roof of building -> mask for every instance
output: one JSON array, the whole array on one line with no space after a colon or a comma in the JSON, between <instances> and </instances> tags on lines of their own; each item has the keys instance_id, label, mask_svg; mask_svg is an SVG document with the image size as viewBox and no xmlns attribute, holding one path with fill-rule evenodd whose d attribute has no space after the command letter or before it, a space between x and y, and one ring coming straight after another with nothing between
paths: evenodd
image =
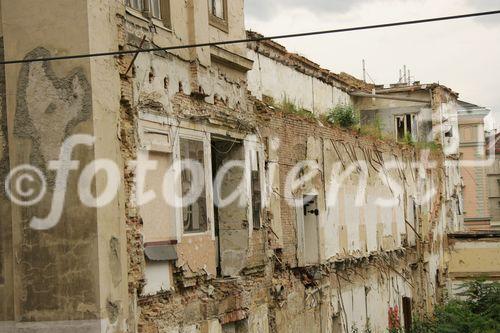
<instances>
[{"instance_id":1,"label":"roof of building","mask_svg":"<svg viewBox=\"0 0 500 333\"><path fill-rule=\"evenodd\" d=\"M376 93L380 94L384 94L406 92L412 92L422 90L431 90L439 87L443 89L452 95L458 97L459 94L450 88L445 86L438 83L429 83L423 84L418 81L411 83L400 83L390 84L389 86L381 85L375 85Z\"/></svg>"}]
</instances>

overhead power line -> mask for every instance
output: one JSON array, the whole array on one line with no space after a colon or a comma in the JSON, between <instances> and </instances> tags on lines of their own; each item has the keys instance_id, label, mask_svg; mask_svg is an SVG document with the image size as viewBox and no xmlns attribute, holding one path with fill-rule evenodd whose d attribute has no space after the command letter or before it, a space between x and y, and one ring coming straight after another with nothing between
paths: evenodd
<instances>
[{"instance_id":1,"label":"overhead power line","mask_svg":"<svg viewBox=\"0 0 500 333\"><path fill-rule=\"evenodd\" d=\"M83 54L38 58L0 61L0 65L15 64L37 62L63 60L120 55L145 53L149 52L168 51L190 48L194 48L212 46L216 46L241 43L283 39L288 38L293 38L320 35L375 29L418 24L442 21L453 20L476 17L491 15L500 14L500 10L471 13L459 15L438 17L407 21L403 21L372 25L354 27L338 29L317 31L289 34L265 37L265 36L253 38L201 43L197 44L179 45L144 49L126 50Z\"/></svg>"}]
</instances>

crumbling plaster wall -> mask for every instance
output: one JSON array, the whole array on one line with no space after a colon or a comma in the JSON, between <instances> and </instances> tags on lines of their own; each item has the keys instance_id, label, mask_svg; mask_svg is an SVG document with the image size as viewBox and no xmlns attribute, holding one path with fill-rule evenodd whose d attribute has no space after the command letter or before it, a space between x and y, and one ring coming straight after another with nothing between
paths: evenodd
<instances>
[{"instance_id":1,"label":"crumbling plaster wall","mask_svg":"<svg viewBox=\"0 0 500 333\"><path fill-rule=\"evenodd\" d=\"M51 206L51 195L46 195L40 204L30 209L14 206L12 211L13 227L13 250L19 259L13 269L16 287L13 291L14 299L10 307L16 312L13 321L35 321L86 320L89 327L99 326L99 308L97 274L96 218L95 212L80 204L76 189L77 178L70 176L68 188L73 189L66 197L66 209L60 223L49 231L41 232L31 228L29 222L33 216L46 217ZM90 71L88 60L57 64L41 63L9 66L5 67L7 96L6 106L9 142L10 167L25 163L36 166L45 171L47 162L57 157L63 140L72 133L93 133L89 117L91 109L89 77ZM76 2L71 5L75 11L71 13L65 12L65 5L60 4L59 11L42 6L35 6L27 1L2 1L2 19L6 58L13 59L36 56L49 56L58 45L65 50L84 53L88 51L88 35L80 33L87 30L86 4ZM92 159L93 155L86 147L79 147L72 156L81 159L84 165ZM40 30L40 24L56 15L68 19ZM67 40L57 39L61 30L66 30ZM49 89L41 96L36 85ZM49 132L46 127L48 119L52 119ZM50 105L53 109L44 117L44 113ZM74 214L73 209L78 209L81 214ZM67 96L74 94L76 98L71 99ZM24 24L25 20L31 21L30 25ZM67 118L60 112L67 112ZM73 24L68 27L69 19Z\"/></svg>"},{"instance_id":2,"label":"crumbling plaster wall","mask_svg":"<svg viewBox=\"0 0 500 333\"><path fill-rule=\"evenodd\" d=\"M428 283L434 276L425 272L422 262L430 260L423 257L424 240L431 244L427 250L438 247L436 238L430 238L439 217L433 211L441 212L441 206L433 203L418 208L415 217L411 198L434 182L441 187L438 173L426 172L422 178L415 170L404 165L417 159L413 149L357 137L354 133L346 132L276 111L257 102L260 114L254 114L253 100L242 93L247 88L242 75L215 62L207 69L191 64L197 55L173 52L138 56L133 71L122 77L121 137L123 159L134 159L137 152L137 122L143 113L174 119L171 125L189 126L192 130L220 133L234 132L259 134L259 140L266 144L267 186L271 189L262 229L248 232L249 249L242 261L245 265L238 276L227 279L212 279L204 274L192 276L181 270L174 271L173 289L150 296L141 296L144 283L144 262L141 215L128 202L126 212L128 229L130 314L129 329L143 332L220 332L225 324L237 322L255 332L267 329L271 332L327 331L339 323L335 316L340 318L340 327L351 329L355 325L362 330L370 320L371 326L383 331L387 326L387 312L390 306L401 305L401 296L415 297L415 306L434 301ZM294 164L305 159L317 160L321 167L322 176L316 176L307 186L316 186L319 198L321 262L308 268L298 267L295 211L286 204L283 192L287 173ZM283 92L274 89L289 81L291 96L301 96L305 86L311 88L303 98L318 115L339 103L349 103L348 86L332 79L323 80L304 74L313 70L307 65L299 71L264 56L269 62L268 74L278 69L285 79L273 88L270 97L281 103ZM325 210L325 186L329 181L327 175L336 164L346 165L359 160L369 160L368 189L363 197L364 208L352 210L360 174L357 170L349 177L340 192L337 209ZM398 168L384 171L405 188L396 207L381 209L373 204L376 197L388 198L394 189L385 185L377 174L384 163L398 162ZM260 91L260 79L255 67L249 75L249 89L259 99L269 95ZM125 27L121 46L136 47L141 40ZM127 197L133 192L131 168L125 174ZM213 254L205 248L207 255L192 262L198 265L213 259ZM129 56L121 58L122 75L133 58ZM249 58L258 63L257 51L250 51ZM181 241L177 248L182 252L190 245ZM157 40L167 32L153 34L153 41ZM124 27L131 18L124 18ZM433 263L431 272L439 267ZM277 83L269 78L268 85Z\"/></svg>"},{"instance_id":3,"label":"crumbling plaster wall","mask_svg":"<svg viewBox=\"0 0 500 333\"><path fill-rule=\"evenodd\" d=\"M227 18L228 30L226 31L220 29L210 24L209 25L209 34L211 42L217 42L227 40L238 40L245 39L246 35L244 16L244 0L234 0L232 1L227 1ZM233 53L245 56L246 52L246 47L244 43L237 43L221 46L225 49ZM204 10L201 15L208 13L208 6Z\"/></svg>"},{"instance_id":4,"label":"crumbling plaster wall","mask_svg":"<svg viewBox=\"0 0 500 333\"><path fill-rule=\"evenodd\" d=\"M54 62L37 62L5 67L6 97L4 101L7 121L2 124L8 128L10 168L24 163L39 168L47 179L47 192L40 202L30 207L12 206L12 250L17 259L10 258L15 283L11 293L13 299L6 309L15 313L6 328L7 332L21 330L28 332L44 332L48 327L55 332L99 332L103 329L108 332L124 330L123 308L128 308L126 294L126 258L119 211L120 192L111 204L98 210L81 202L77 187L79 177L83 169L96 158L106 157L120 164L117 155L116 131L108 130L117 128L117 109L119 101L119 80L113 58ZM15 2L2 1L2 28L4 35L6 58L13 59L48 57L55 54L64 55L114 48L116 40L116 22L107 19L116 13L115 2L89 1L54 1L50 5L24 0ZM78 170L70 170L67 182L67 191L56 188L62 184L55 181L56 173L47 166L50 161L57 160L63 143L74 134L93 136L97 140L91 145L77 143L69 157L79 162ZM62 217L49 226L41 226L43 230L37 230L29 224L33 217L45 218L61 201L55 194L60 191L64 197ZM91 191L101 193L107 182L104 172L95 178ZM37 181L35 191L41 189L41 183ZM90 42L89 33L94 37ZM48 21L57 23L47 25Z\"/></svg>"},{"instance_id":5,"label":"crumbling plaster wall","mask_svg":"<svg viewBox=\"0 0 500 333\"><path fill-rule=\"evenodd\" d=\"M315 77L296 70L293 66L287 65L282 63L270 56L264 55L249 48L247 52L247 56L254 61L253 69L248 72L248 88L251 92L253 96L260 100L265 96L273 98L277 105L286 99L299 107L310 111L317 115L325 114L332 108L340 104L350 104L351 100L349 94L340 87L325 82Z\"/></svg>"},{"instance_id":6,"label":"crumbling plaster wall","mask_svg":"<svg viewBox=\"0 0 500 333\"><path fill-rule=\"evenodd\" d=\"M346 178L339 190L337 201L326 211L325 218L320 224L320 234L325 236L320 239L321 257L325 261L348 256L361 256L384 250L393 250L410 245L415 244L415 233L412 228L416 229L418 222L413 213L413 201L422 196L421 189L443 186L437 172L427 171L422 175L415 166L415 156L412 151L404 151L388 144L378 144L362 139L356 139L336 129L319 127L313 122L299 121L291 115L278 112L266 113L266 125L261 128L262 135L286 143L281 145L277 161L280 166L281 196L286 196L283 190L285 186L285 177L296 163L311 158L311 153L306 151L309 145L300 148L301 142L308 142L313 138L319 141L320 148L311 159L318 161L320 168L316 190L321 200L325 200L326 192L330 187L332 171L336 168L333 174L338 178L351 164L366 160L367 170L367 187L360 186L366 191L358 191L362 173L356 170ZM281 197L281 219L284 232L284 258L292 265L296 265L296 235L290 233L294 228L295 213L283 197ZM384 179L387 175L396 181L402 192L398 194L398 204L390 207L383 207L375 204L377 200L390 199L396 190L395 186L388 186ZM360 193L361 206L352 209L354 203L358 198L356 193ZM306 189L315 186L306 185ZM326 209L324 203L322 209Z\"/></svg>"},{"instance_id":7,"label":"crumbling plaster wall","mask_svg":"<svg viewBox=\"0 0 500 333\"><path fill-rule=\"evenodd\" d=\"M407 97L430 101L426 103L417 102L383 99L379 99L364 97L354 97L354 106L360 111L361 126L372 127L380 126L380 130L391 138L396 139L395 115L416 114L417 141L422 142L429 142L433 141L432 130L433 111L432 113L430 94L428 91L417 90L417 91L397 93L392 93L389 95L402 98Z\"/></svg>"}]
</instances>

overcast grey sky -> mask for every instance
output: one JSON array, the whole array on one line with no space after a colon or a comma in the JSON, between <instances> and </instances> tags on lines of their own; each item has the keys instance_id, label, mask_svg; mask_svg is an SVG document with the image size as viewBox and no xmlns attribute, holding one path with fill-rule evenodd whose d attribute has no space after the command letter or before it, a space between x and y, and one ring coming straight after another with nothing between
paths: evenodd
<instances>
[{"instance_id":1,"label":"overcast grey sky","mask_svg":"<svg viewBox=\"0 0 500 333\"><path fill-rule=\"evenodd\" d=\"M366 60L368 72L376 83L393 83L398 80L399 69L406 65L411 71L412 78L423 83L439 82L460 93L460 99L491 108L495 114L498 129L500 122L500 15L486 17L373 30L302 38L280 40L290 51L299 53L335 72L347 72L359 78L362 77L362 59ZM500 0L245 0L246 28L268 35L328 29L459 14L500 9Z\"/></svg>"}]
</instances>

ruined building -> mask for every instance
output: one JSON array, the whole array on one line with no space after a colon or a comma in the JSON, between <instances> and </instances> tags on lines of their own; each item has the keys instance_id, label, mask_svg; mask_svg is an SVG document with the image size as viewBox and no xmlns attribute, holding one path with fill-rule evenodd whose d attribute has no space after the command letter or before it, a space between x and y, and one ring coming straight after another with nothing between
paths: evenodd
<instances>
[{"instance_id":1,"label":"ruined building","mask_svg":"<svg viewBox=\"0 0 500 333\"><path fill-rule=\"evenodd\" d=\"M264 41L111 56L11 64L0 67L1 119L0 188L23 190L28 201L13 201L12 193L0 192L0 332L162 332L319 332L386 331L391 318L404 328L411 325L412 315L428 313L440 299L448 282L447 231L458 231L463 223L460 175L454 143L458 138L457 124L447 118L455 112L456 93L441 85L383 88L371 86L345 73L335 74L271 41ZM238 39L257 35L244 29L243 0L108 0L53 0L48 3L34 0L1 0L0 5L0 59L30 59L121 50L132 50ZM385 117L396 138L421 135L427 145L409 145L333 126L323 119L329 110L339 104L353 104L361 111L363 121L377 113ZM42 173L20 178L23 186L3 182L27 164ZM197 168L186 172L181 161L190 159ZM397 112L385 112L392 100L399 102ZM200 191L188 204L182 204L192 189ZM107 199L99 206L95 197ZM45 189L38 197L34 190Z\"/></svg>"}]
</instances>

